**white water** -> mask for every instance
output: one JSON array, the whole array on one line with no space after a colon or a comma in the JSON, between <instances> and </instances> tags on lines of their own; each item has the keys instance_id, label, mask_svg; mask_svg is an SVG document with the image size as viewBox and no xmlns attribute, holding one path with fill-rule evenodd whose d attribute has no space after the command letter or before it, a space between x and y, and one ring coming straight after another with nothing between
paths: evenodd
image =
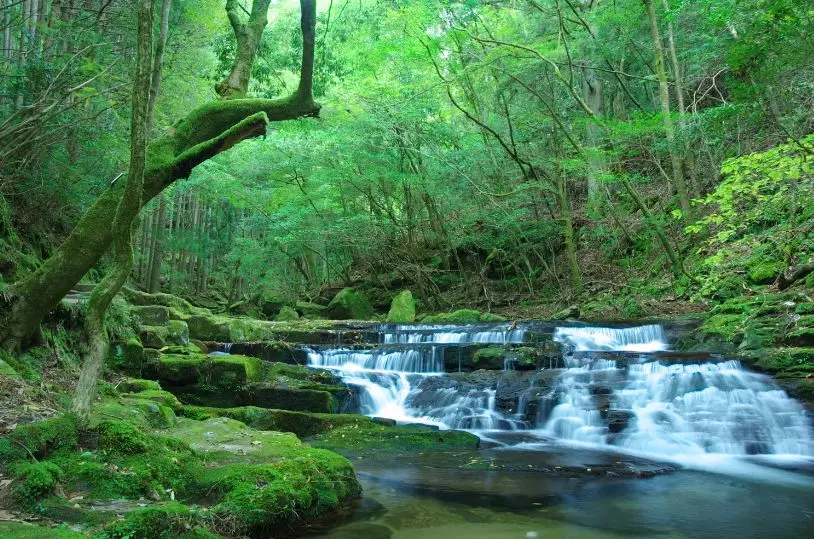
<instances>
[{"instance_id":1,"label":"white water","mask_svg":"<svg viewBox=\"0 0 814 539\"><path fill-rule=\"evenodd\" d=\"M452 327L441 325L398 325L394 326L385 326L379 342L386 344L422 344L433 343L438 344L461 343L484 343L507 344L520 343L524 342L526 331L522 328L516 328L508 326L499 328L473 325Z\"/></svg>"},{"instance_id":2,"label":"white water","mask_svg":"<svg viewBox=\"0 0 814 539\"><path fill-rule=\"evenodd\" d=\"M662 326L658 325L647 325L638 327L622 328L590 327L562 327L556 328L553 339L557 342L566 343L574 347L574 351L610 351L653 352L668 350Z\"/></svg>"},{"instance_id":3,"label":"white water","mask_svg":"<svg viewBox=\"0 0 814 539\"><path fill-rule=\"evenodd\" d=\"M496 409L495 389L458 383L443 374L445 349L467 343L520 343L526 336L525 330L499 326L456 326L384 326L379 341L394 346L364 350L341 348L308 350L308 365L335 370L347 384L358 387L361 413L409 423L425 423L440 427L482 431L527 429L547 438L673 458L706 455L781 455L814 456L811 425L801 406L775 385L770 378L744 369L738 361L713 361L697 364L664 364L653 360L651 353L669 349L663 329L656 324L630 328L559 327L553 331L554 340L568 345L573 351L583 352L578 358L565 356L566 365L549 389L554 406L540 406L536 425L521 422L519 413L506 416ZM640 353L626 367L584 352L620 351Z\"/></svg>"}]
</instances>

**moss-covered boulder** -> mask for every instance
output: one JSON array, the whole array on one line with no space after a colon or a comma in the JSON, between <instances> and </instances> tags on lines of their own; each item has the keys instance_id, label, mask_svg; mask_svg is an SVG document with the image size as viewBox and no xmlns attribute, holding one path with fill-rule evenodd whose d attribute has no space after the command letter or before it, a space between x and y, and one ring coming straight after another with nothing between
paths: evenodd
<instances>
[{"instance_id":1,"label":"moss-covered boulder","mask_svg":"<svg viewBox=\"0 0 814 539\"><path fill-rule=\"evenodd\" d=\"M167 336L166 341L167 345L186 345L190 344L190 340L188 324L186 322L178 320L170 320L167 325Z\"/></svg>"},{"instance_id":2,"label":"moss-covered boulder","mask_svg":"<svg viewBox=\"0 0 814 539\"><path fill-rule=\"evenodd\" d=\"M268 408L313 412L330 413L339 411L343 401L343 397L347 397L348 391L342 387L341 393L320 389L302 388L281 386L274 383L265 382L250 384L244 387L240 392L237 399L238 404L242 406L254 406Z\"/></svg>"},{"instance_id":3,"label":"moss-covered boulder","mask_svg":"<svg viewBox=\"0 0 814 539\"><path fill-rule=\"evenodd\" d=\"M177 418L172 408L154 400L140 398L139 394L135 394L115 399L107 398L95 406L91 418L91 424L97 424L102 421L112 419L121 419L141 426L145 428L165 429L173 427L177 423Z\"/></svg>"},{"instance_id":4,"label":"moss-covered boulder","mask_svg":"<svg viewBox=\"0 0 814 539\"><path fill-rule=\"evenodd\" d=\"M370 319L373 315L373 308L369 299L365 293L351 288L345 288L336 294L329 304L325 314L331 319L338 320L365 320Z\"/></svg>"},{"instance_id":5,"label":"moss-covered boulder","mask_svg":"<svg viewBox=\"0 0 814 539\"><path fill-rule=\"evenodd\" d=\"M65 525L55 526L50 526L26 522L0 522L0 537L11 539L86 539L87 536L79 532L74 531Z\"/></svg>"},{"instance_id":6,"label":"moss-covered boulder","mask_svg":"<svg viewBox=\"0 0 814 539\"><path fill-rule=\"evenodd\" d=\"M145 326L140 327L139 338L143 346L147 348L152 348L159 349L164 347L168 344L167 339L169 334L167 326Z\"/></svg>"},{"instance_id":7,"label":"moss-covered boulder","mask_svg":"<svg viewBox=\"0 0 814 539\"><path fill-rule=\"evenodd\" d=\"M229 319L224 317L209 315L196 315L188 317L186 321L188 325L190 339L191 338L203 341L230 342Z\"/></svg>"},{"instance_id":8,"label":"moss-covered boulder","mask_svg":"<svg viewBox=\"0 0 814 539\"><path fill-rule=\"evenodd\" d=\"M275 321L289 321L298 320L300 317L296 310L289 306L282 306L277 314L274 318Z\"/></svg>"},{"instance_id":9,"label":"moss-covered boulder","mask_svg":"<svg viewBox=\"0 0 814 539\"><path fill-rule=\"evenodd\" d=\"M503 347L491 346L490 347L479 349L475 353L472 360L476 368L490 370L502 370L505 365L507 357L507 352Z\"/></svg>"},{"instance_id":10,"label":"moss-covered boulder","mask_svg":"<svg viewBox=\"0 0 814 539\"><path fill-rule=\"evenodd\" d=\"M294 435L251 429L241 422L226 418L215 418L204 421L182 420L170 435L189 445L216 465L207 469L202 479L201 488L215 504L208 512L212 522L229 522L231 535L276 536L280 532L290 533L291 528L303 524L305 519L325 516L339 509L350 500L358 496L361 490L349 461L337 454L304 446ZM219 531L216 524L210 528Z\"/></svg>"},{"instance_id":11,"label":"moss-covered boulder","mask_svg":"<svg viewBox=\"0 0 814 539\"><path fill-rule=\"evenodd\" d=\"M357 455L377 453L423 451L448 451L478 448L479 437L460 431L440 431L418 425L401 426L390 420L382 420L355 414L327 414L268 409L254 407L222 408L188 407L183 410L186 416L201 419L220 417L233 418L259 429L276 430L293 433L316 447L323 447L347 455Z\"/></svg>"},{"instance_id":12,"label":"moss-covered boulder","mask_svg":"<svg viewBox=\"0 0 814 539\"><path fill-rule=\"evenodd\" d=\"M132 314L138 317L143 325L154 326L161 326L166 325L169 321L169 307L158 305L148 305L146 306L134 306L130 308Z\"/></svg>"},{"instance_id":13,"label":"moss-covered boulder","mask_svg":"<svg viewBox=\"0 0 814 539\"><path fill-rule=\"evenodd\" d=\"M416 303L410 290L404 290L393 298L386 320L391 323L407 323L414 322L416 318Z\"/></svg>"},{"instance_id":14,"label":"moss-covered boulder","mask_svg":"<svg viewBox=\"0 0 814 539\"><path fill-rule=\"evenodd\" d=\"M184 408L175 395L166 391L159 389L148 389L137 392L129 393L124 393L121 395L123 399L140 400L146 400L155 402L171 409L175 412L179 412Z\"/></svg>"},{"instance_id":15,"label":"moss-covered boulder","mask_svg":"<svg viewBox=\"0 0 814 539\"><path fill-rule=\"evenodd\" d=\"M135 378L129 378L119 383L118 388L121 393L137 393L150 390L161 390L161 386L157 381Z\"/></svg>"},{"instance_id":16,"label":"moss-covered boulder","mask_svg":"<svg viewBox=\"0 0 814 539\"><path fill-rule=\"evenodd\" d=\"M299 314L306 318L318 319L324 317L326 314L327 307L316 303L303 301L297 301L295 304L295 308Z\"/></svg>"},{"instance_id":17,"label":"moss-covered boulder","mask_svg":"<svg viewBox=\"0 0 814 539\"><path fill-rule=\"evenodd\" d=\"M234 388L243 385L247 383L261 380L263 375L263 364L261 360L256 358L237 355L224 355L211 358L211 364L208 370L207 375L208 383L222 388Z\"/></svg>"},{"instance_id":18,"label":"moss-covered boulder","mask_svg":"<svg viewBox=\"0 0 814 539\"><path fill-rule=\"evenodd\" d=\"M141 371L145 363L144 347L138 339L133 338L123 342L115 342L110 345L110 354L108 360L108 364L113 368L128 374L138 375Z\"/></svg>"}]
</instances>

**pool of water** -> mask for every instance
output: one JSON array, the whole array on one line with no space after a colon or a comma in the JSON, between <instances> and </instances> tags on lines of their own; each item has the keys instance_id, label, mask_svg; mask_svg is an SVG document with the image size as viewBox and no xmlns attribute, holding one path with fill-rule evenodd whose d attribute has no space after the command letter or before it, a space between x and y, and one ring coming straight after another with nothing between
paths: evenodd
<instances>
[{"instance_id":1,"label":"pool of water","mask_svg":"<svg viewBox=\"0 0 814 539\"><path fill-rule=\"evenodd\" d=\"M516 449L488 449L479 451L375 458L357 457L353 460L365 494L342 524L316 536L333 539L516 539L700 538L719 539L814 538L814 464L810 461L755 461L729 457L697 463L699 470L686 467L693 463L664 463L623 454L575 447L553 445L532 450Z\"/></svg>"}]
</instances>

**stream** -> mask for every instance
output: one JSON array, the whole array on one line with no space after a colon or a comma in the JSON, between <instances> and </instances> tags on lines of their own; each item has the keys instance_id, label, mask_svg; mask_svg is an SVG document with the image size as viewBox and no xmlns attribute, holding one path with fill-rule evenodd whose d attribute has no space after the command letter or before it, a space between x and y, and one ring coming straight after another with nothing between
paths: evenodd
<instances>
[{"instance_id":1,"label":"stream","mask_svg":"<svg viewBox=\"0 0 814 539\"><path fill-rule=\"evenodd\" d=\"M613 537L716 538L814 537L814 440L810 415L767 376L743 368L738 360L710 354L684 354L670 351L677 332L661 325L595 327L584 325L527 322L517 325L383 325L378 327L378 344L363 346L310 346L305 349L310 367L330 369L357 390L361 413L434 428L467 430L481 437L481 450L358 458L353 462L364 488L363 498L344 523L318 536L334 538L609 538ZM508 345L503 370L462 372L475 350L487 345ZM510 351L533 349L539 369L535 371Z\"/></svg>"}]
</instances>

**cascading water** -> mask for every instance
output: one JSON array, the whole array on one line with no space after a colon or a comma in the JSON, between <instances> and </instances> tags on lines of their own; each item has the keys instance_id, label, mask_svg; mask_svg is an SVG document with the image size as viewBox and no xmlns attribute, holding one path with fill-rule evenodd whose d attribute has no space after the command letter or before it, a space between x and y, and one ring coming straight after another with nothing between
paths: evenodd
<instances>
[{"instance_id":1,"label":"cascading water","mask_svg":"<svg viewBox=\"0 0 814 539\"><path fill-rule=\"evenodd\" d=\"M738 361L723 361L710 355L707 362L683 363L657 355L669 349L664 329L659 324L634 327L557 327L542 331L564 346L564 369L545 369L534 373L551 373L539 387L536 380L512 394L514 407L498 406L496 391L518 385L516 373L505 372L484 382L484 377L448 376L443 371L456 363L444 361L453 353L488 344L532 346L541 352L546 345L529 341L528 326L485 324L469 326L431 325L381 325L378 346L366 349L315 347L307 348L309 366L334 370L348 384L358 388L362 414L479 432L520 430L547 439L579 442L667 456L709 453L738 455L761 454L814 455L811 424L801 406L778 388L770 378L744 369ZM514 368L518 361L507 358L504 369ZM551 359L537 363L552 366Z\"/></svg>"},{"instance_id":2,"label":"cascading water","mask_svg":"<svg viewBox=\"0 0 814 539\"><path fill-rule=\"evenodd\" d=\"M646 325L637 327L623 328L588 327L557 327L554 333L554 340L572 345L575 351L611 351L654 352L667 350L666 339L661 325Z\"/></svg>"}]
</instances>

